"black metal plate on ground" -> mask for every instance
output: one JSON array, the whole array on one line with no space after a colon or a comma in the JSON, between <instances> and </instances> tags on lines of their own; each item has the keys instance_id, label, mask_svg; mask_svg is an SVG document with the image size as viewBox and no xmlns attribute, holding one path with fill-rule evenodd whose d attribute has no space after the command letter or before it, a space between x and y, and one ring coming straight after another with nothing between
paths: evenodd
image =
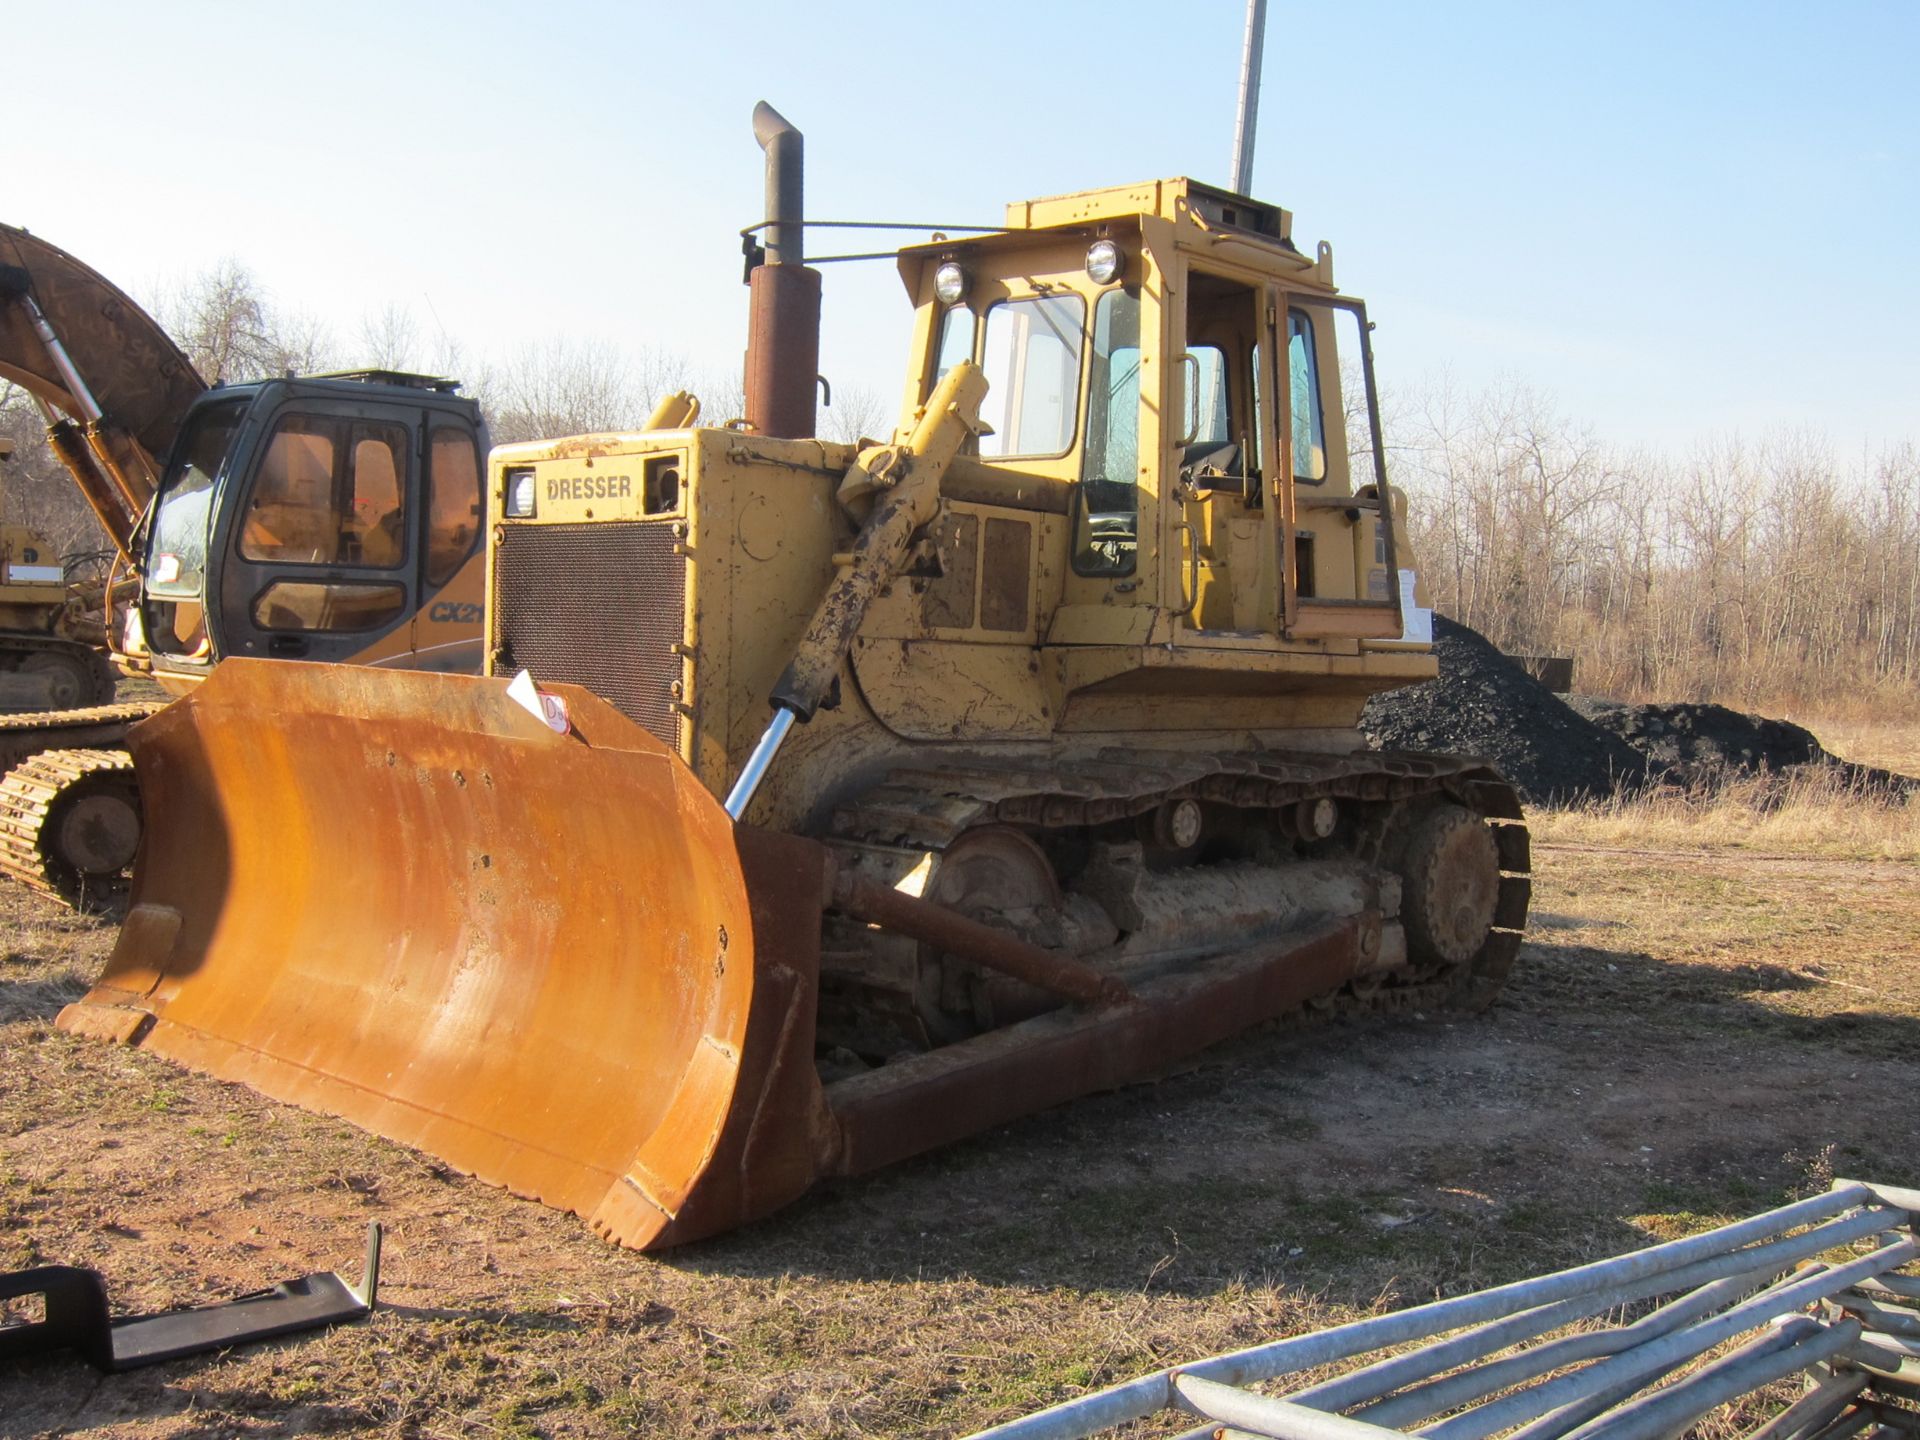
<instances>
[{"instance_id":1,"label":"black metal plate on ground","mask_svg":"<svg viewBox=\"0 0 1920 1440\"><path fill-rule=\"evenodd\" d=\"M0 1361L69 1349L99 1369L116 1372L360 1319L373 1309L377 1293L380 1234L377 1224L369 1230L366 1274L357 1289L332 1272L316 1272L234 1300L210 1306L110 1320L105 1283L97 1272L82 1267L48 1266L0 1276L0 1301L38 1295L44 1297L44 1319L0 1328Z\"/></svg>"}]
</instances>

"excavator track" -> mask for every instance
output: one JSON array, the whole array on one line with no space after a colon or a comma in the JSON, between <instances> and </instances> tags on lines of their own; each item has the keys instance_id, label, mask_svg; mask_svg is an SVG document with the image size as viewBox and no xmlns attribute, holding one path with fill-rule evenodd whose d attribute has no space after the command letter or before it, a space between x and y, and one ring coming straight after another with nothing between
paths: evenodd
<instances>
[{"instance_id":1,"label":"excavator track","mask_svg":"<svg viewBox=\"0 0 1920 1440\"><path fill-rule=\"evenodd\" d=\"M141 833L139 794L131 756L122 749L47 750L15 766L0 779L0 871L81 910L112 911L123 905L129 884L127 876Z\"/></svg>"},{"instance_id":2,"label":"excavator track","mask_svg":"<svg viewBox=\"0 0 1920 1440\"><path fill-rule=\"evenodd\" d=\"M105 748L120 745L129 726L162 708L161 702L132 702L54 711L0 714L0 766L10 766L36 752L54 748Z\"/></svg>"},{"instance_id":3,"label":"excavator track","mask_svg":"<svg viewBox=\"0 0 1920 1440\"><path fill-rule=\"evenodd\" d=\"M122 903L128 887L124 869L110 876L96 873L100 865L123 853L130 859L139 834L140 815L130 759L122 747L130 726L163 708L161 702L132 702L67 710L0 715L0 836L0 872L78 908L112 911ZM75 787L89 800L75 816L61 794ZM134 824L130 841L125 833L128 818ZM113 758L110 766L96 758L104 754Z\"/></svg>"},{"instance_id":4,"label":"excavator track","mask_svg":"<svg viewBox=\"0 0 1920 1440\"><path fill-rule=\"evenodd\" d=\"M1082 760L1031 768L1015 763L960 762L900 769L837 810L825 839L850 865L870 864L875 849L942 856L963 837L989 826L1008 826L1027 834L1087 830L1148 815L1171 802L1190 799L1272 816L1276 819L1323 798L1357 815L1345 831L1343 855L1376 863L1394 817L1427 800L1448 800L1479 816L1492 831L1500 873L1492 930L1464 964L1415 966L1350 982L1333 994L1312 1000L1288 1018L1301 1025L1350 1014L1487 1008L1504 985L1520 948L1530 896L1530 841L1518 795L1490 764L1472 757L1361 750L1348 754L1272 751L1226 753L1116 749Z\"/></svg>"}]
</instances>

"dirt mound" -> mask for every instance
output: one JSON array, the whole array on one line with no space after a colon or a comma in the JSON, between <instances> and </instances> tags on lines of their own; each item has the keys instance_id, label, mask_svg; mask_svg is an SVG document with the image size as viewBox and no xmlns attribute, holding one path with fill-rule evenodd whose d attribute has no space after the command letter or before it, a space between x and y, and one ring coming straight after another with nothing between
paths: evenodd
<instances>
[{"instance_id":1,"label":"dirt mound","mask_svg":"<svg viewBox=\"0 0 1920 1440\"><path fill-rule=\"evenodd\" d=\"M1657 777L1648 757L1618 735L1593 725L1473 630L1436 614L1433 645L1441 668L1437 679L1371 698L1360 723L1376 748L1472 754L1492 761L1531 804L1596 797Z\"/></svg>"},{"instance_id":2,"label":"dirt mound","mask_svg":"<svg viewBox=\"0 0 1920 1440\"><path fill-rule=\"evenodd\" d=\"M1835 769L1848 784L1907 793L1920 789L1920 779L1842 760L1826 751L1812 732L1792 722L1751 715L1711 703L1652 704L1636 705L1590 697L1573 697L1571 706L1596 726L1634 747L1670 780L1682 784L1708 782L1727 773L1786 773L1808 765Z\"/></svg>"}]
</instances>

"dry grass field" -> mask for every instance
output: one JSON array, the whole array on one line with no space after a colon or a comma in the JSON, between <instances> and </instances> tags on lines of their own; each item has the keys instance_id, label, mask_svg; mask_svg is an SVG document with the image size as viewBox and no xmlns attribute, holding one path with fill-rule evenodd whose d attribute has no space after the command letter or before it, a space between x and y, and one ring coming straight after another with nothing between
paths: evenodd
<instances>
[{"instance_id":1,"label":"dry grass field","mask_svg":"<svg viewBox=\"0 0 1920 1440\"><path fill-rule=\"evenodd\" d=\"M1913 722L1863 721L1809 722L1810 726L1830 751L1849 761L1875 766L1908 775L1920 775L1920 726Z\"/></svg>"},{"instance_id":2,"label":"dry grass field","mask_svg":"<svg viewBox=\"0 0 1920 1440\"><path fill-rule=\"evenodd\" d=\"M609 1249L576 1222L453 1174L426 1157L139 1054L69 1038L50 1023L105 956L112 932L6 885L0 902L0 1270L61 1261L100 1267L119 1306L139 1310L220 1299L316 1268L354 1269L369 1218L389 1227L384 1307L367 1325L105 1379L72 1360L0 1365L0 1435L239 1436L953 1435L1158 1365L1599 1256L1757 1209L1841 1174L1920 1184L1913 1092L1920 1081L1920 850L1910 809L1811 794L1700 797L1672 808L1540 816L1534 927L1505 999L1491 1014L1345 1022L1247 1035L1165 1081L1082 1102L867 1180L827 1189L754 1229L656 1259ZM1832 739L1849 757L1896 766L1920 734Z\"/></svg>"},{"instance_id":3,"label":"dry grass field","mask_svg":"<svg viewBox=\"0 0 1920 1440\"><path fill-rule=\"evenodd\" d=\"M1785 776L1760 775L1723 780L1686 791L1670 789L1640 792L1538 816L1532 827L1536 839L1567 844L1590 844L1623 848L1700 848L1779 856L1920 862L1920 803L1839 778L1833 772L1809 769Z\"/></svg>"}]
</instances>

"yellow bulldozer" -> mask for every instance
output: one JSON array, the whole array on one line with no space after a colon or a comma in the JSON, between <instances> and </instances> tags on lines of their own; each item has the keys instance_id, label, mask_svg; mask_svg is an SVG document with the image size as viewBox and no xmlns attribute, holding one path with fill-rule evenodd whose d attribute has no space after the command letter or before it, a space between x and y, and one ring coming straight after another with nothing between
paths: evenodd
<instances>
[{"instance_id":1,"label":"yellow bulldozer","mask_svg":"<svg viewBox=\"0 0 1920 1440\"><path fill-rule=\"evenodd\" d=\"M1305 1008L1484 1006L1512 966L1528 906L1528 839L1514 790L1478 759L1367 750L1355 726L1367 695L1435 674L1401 497L1385 483L1365 306L1335 289L1330 248L1301 253L1284 209L1179 178L1015 204L1001 229L909 245L897 261L914 313L900 425L883 442L839 445L814 436L820 273L805 264L797 132L762 106L770 214L752 239L747 425L584 436L494 449L490 464L486 675L472 678L234 660L131 736L155 817L119 944L96 987L59 1020L356 1122L589 1222L630 1247L671 1246L765 1215L827 1176L857 1174L1072 1097L1150 1077L1228 1034Z\"/></svg>"}]
</instances>

